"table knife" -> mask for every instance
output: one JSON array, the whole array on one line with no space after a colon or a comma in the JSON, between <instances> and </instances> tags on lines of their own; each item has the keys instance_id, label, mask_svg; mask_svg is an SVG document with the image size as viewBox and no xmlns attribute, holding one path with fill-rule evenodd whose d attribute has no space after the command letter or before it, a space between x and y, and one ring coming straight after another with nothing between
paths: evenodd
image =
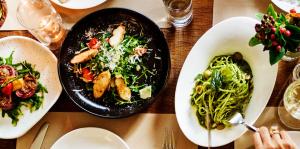
<instances>
[{"instance_id":1,"label":"table knife","mask_svg":"<svg viewBox=\"0 0 300 149\"><path fill-rule=\"evenodd\" d=\"M44 139L49 126L49 125L48 123L44 123L41 127L36 136L33 142L30 147L30 149L41 149L42 144Z\"/></svg>"}]
</instances>

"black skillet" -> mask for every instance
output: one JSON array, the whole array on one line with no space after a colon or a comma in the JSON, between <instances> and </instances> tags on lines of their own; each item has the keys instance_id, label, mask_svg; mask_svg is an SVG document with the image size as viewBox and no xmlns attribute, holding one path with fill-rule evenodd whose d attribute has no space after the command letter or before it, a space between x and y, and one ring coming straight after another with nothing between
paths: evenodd
<instances>
[{"instance_id":1,"label":"black skillet","mask_svg":"<svg viewBox=\"0 0 300 149\"><path fill-rule=\"evenodd\" d=\"M120 118L129 116L146 108L154 102L155 98L162 90L166 85L169 73L170 65L170 55L168 46L163 34L155 23L143 15L131 10L120 8L110 8L106 9L100 10L86 16L73 26L71 30L68 34L62 46L59 56L59 61L58 68L60 80L65 91L73 102L77 104L81 108L90 113L101 117L110 118ZM152 39L148 46L148 48L159 51L159 55L161 58L161 62L155 85L156 87L152 95L152 98L145 100L140 100L143 102L138 102L134 104L124 105L117 105L104 103L100 100L95 100L90 92L85 90L85 84L77 77L72 73L70 61L74 56L76 51L80 49L80 41L85 33L91 29L97 31L106 30L109 25L119 24L124 23L128 25L134 26L130 33L135 34L139 33L142 30L145 36Z\"/></svg>"}]
</instances>

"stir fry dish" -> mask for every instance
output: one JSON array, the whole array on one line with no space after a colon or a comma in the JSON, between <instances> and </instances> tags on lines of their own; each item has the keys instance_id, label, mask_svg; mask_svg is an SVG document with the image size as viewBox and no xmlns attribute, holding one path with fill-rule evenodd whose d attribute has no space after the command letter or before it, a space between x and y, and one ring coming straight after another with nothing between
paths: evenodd
<instances>
[{"instance_id":1,"label":"stir fry dish","mask_svg":"<svg viewBox=\"0 0 300 149\"><path fill-rule=\"evenodd\" d=\"M240 53L235 53L231 55L216 56L209 64L208 68L202 73L198 75L195 79L195 86L192 93L191 97L191 101L193 106L196 110L196 114L200 124L202 126L205 128L218 129L222 129L230 126L229 121L236 112L244 113L245 109L249 102L252 95L253 87L253 76L249 64L245 61Z\"/></svg>"},{"instance_id":2,"label":"stir fry dish","mask_svg":"<svg viewBox=\"0 0 300 149\"><path fill-rule=\"evenodd\" d=\"M72 67L72 71L86 86L86 90L91 92L95 101L99 101L116 105L131 104L138 101L150 99L155 89L155 85L156 81L155 77L158 73L159 64L155 63L161 61L161 57L157 54L156 50L148 48L148 43L152 40L145 37L142 33L133 35L129 34L130 26L126 27L123 23L119 24L110 26L104 31L96 32L92 30L85 33L85 40L81 41L81 49L75 52L75 56L69 61Z\"/></svg>"},{"instance_id":3,"label":"stir fry dish","mask_svg":"<svg viewBox=\"0 0 300 149\"><path fill-rule=\"evenodd\" d=\"M19 120L19 117L23 115L21 107L29 108L31 112L38 110L41 106L44 98L44 94L47 93L47 89L37 80L40 78L40 73L34 69L33 65L25 61L19 63L13 64L13 52L8 58L0 57L0 108L2 112L2 118L6 115L12 119L12 124L16 126Z\"/></svg>"}]
</instances>

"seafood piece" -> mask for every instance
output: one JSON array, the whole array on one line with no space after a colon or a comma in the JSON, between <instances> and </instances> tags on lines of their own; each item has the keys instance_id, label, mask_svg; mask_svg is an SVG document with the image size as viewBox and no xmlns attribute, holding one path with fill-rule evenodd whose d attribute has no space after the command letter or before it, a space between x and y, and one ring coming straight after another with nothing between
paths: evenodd
<instances>
[{"instance_id":1,"label":"seafood piece","mask_svg":"<svg viewBox=\"0 0 300 149\"><path fill-rule=\"evenodd\" d=\"M1 97L0 95L0 109L5 110L11 110L13 108L13 104L11 96L6 96L2 95Z\"/></svg>"},{"instance_id":2,"label":"seafood piece","mask_svg":"<svg viewBox=\"0 0 300 149\"><path fill-rule=\"evenodd\" d=\"M113 31L113 36L109 39L109 43L112 47L116 47L123 41L126 30L125 32L125 26L121 25Z\"/></svg>"},{"instance_id":3,"label":"seafood piece","mask_svg":"<svg viewBox=\"0 0 300 149\"><path fill-rule=\"evenodd\" d=\"M1 65L0 68L0 84L4 83L8 78L13 78L17 75L17 71L12 66L6 65Z\"/></svg>"},{"instance_id":4,"label":"seafood piece","mask_svg":"<svg viewBox=\"0 0 300 149\"><path fill-rule=\"evenodd\" d=\"M125 100L129 101L131 97L131 91L129 87L127 87L123 79L121 78L117 78L115 79L115 83L117 90L117 91L120 97L124 100Z\"/></svg>"},{"instance_id":5,"label":"seafood piece","mask_svg":"<svg viewBox=\"0 0 300 149\"><path fill-rule=\"evenodd\" d=\"M110 83L111 78L111 74L108 69L107 71L105 71L99 74L93 82L94 83L93 88L93 94L95 98L99 98L102 97L102 96L108 87Z\"/></svg>"},{"instance_id":6,"label":"seafood piece","mask_svg":"<svg viewBox=\"0 0 300 149\"><path fill-rule=\"evenodd\" d=\"M97 49L90 49L88 50L83 52L79 54L74 56L71 60L70 62L73 64L82 63L87 61L91 59L97 55L98 51Z\"/></svg>"},{"instance_id":7,"label":"seafood piece","mask_svg":"<svg viewBox=\"0 0 300 149\"><path fill-rule=\"evenodd\" d=\"M28 74L23 77L24 83L24 84L21 89L17 90L16 92L16 96L17 96L23 99L27 99L31 97L35 94L37 88L38 82L37 84L37 80L34 76L30 75L29 76Z\"/></svg>"}]
</instances>

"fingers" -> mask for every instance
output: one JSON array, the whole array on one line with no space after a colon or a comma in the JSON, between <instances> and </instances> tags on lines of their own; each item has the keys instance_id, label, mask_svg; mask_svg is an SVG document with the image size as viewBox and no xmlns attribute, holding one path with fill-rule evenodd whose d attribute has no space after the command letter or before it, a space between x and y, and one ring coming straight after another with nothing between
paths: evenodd
<instances>
[{"instance_id":1,"label":"fingers","mask_svg":"<svg viewBox=\"0 0 300 149\"><path fill-rule=\"evenodd\" d=\"M280 131L280 134L282 139L282 143L284 147L284 148L289 149L295 149L296 147L296 146L290 137L287 133L286 131Z\"/></svg>"},{"instance_id":2,"label":"fingers","mask_svg":"<svg viewBox=\"0 0 300 149\"><path fill-rule=\"evenodd\" d=\"M266 127L262 127L259 129L259 133L262 140L263 144L272 144L272 140L268 129Z\"/></svg>"},{"instance_id":3,"label":"fingers","mask_svg":"<svg viewBox=\"0 0 300 149\"><path fill-rule=\"evenodd\" d=\"M276 133L271 135L272 137L272 138L277 145L277 147L281 148L279 149L284 149L285 147L284 146L284 142L283 142L281 137L279 133Z\"/></svg>"},{"instance_id":4,"label":"fingers","mask_svg":"<svg viewBox=\"0 0 300 149\"><path fill-rule=\"evenodd\" d=\"M255 132L255 134L253 136L254 143L255 149L262 149L263 147L262 139L261 138L259 133L257 132Z\"/></svg>"}]
</instances>

